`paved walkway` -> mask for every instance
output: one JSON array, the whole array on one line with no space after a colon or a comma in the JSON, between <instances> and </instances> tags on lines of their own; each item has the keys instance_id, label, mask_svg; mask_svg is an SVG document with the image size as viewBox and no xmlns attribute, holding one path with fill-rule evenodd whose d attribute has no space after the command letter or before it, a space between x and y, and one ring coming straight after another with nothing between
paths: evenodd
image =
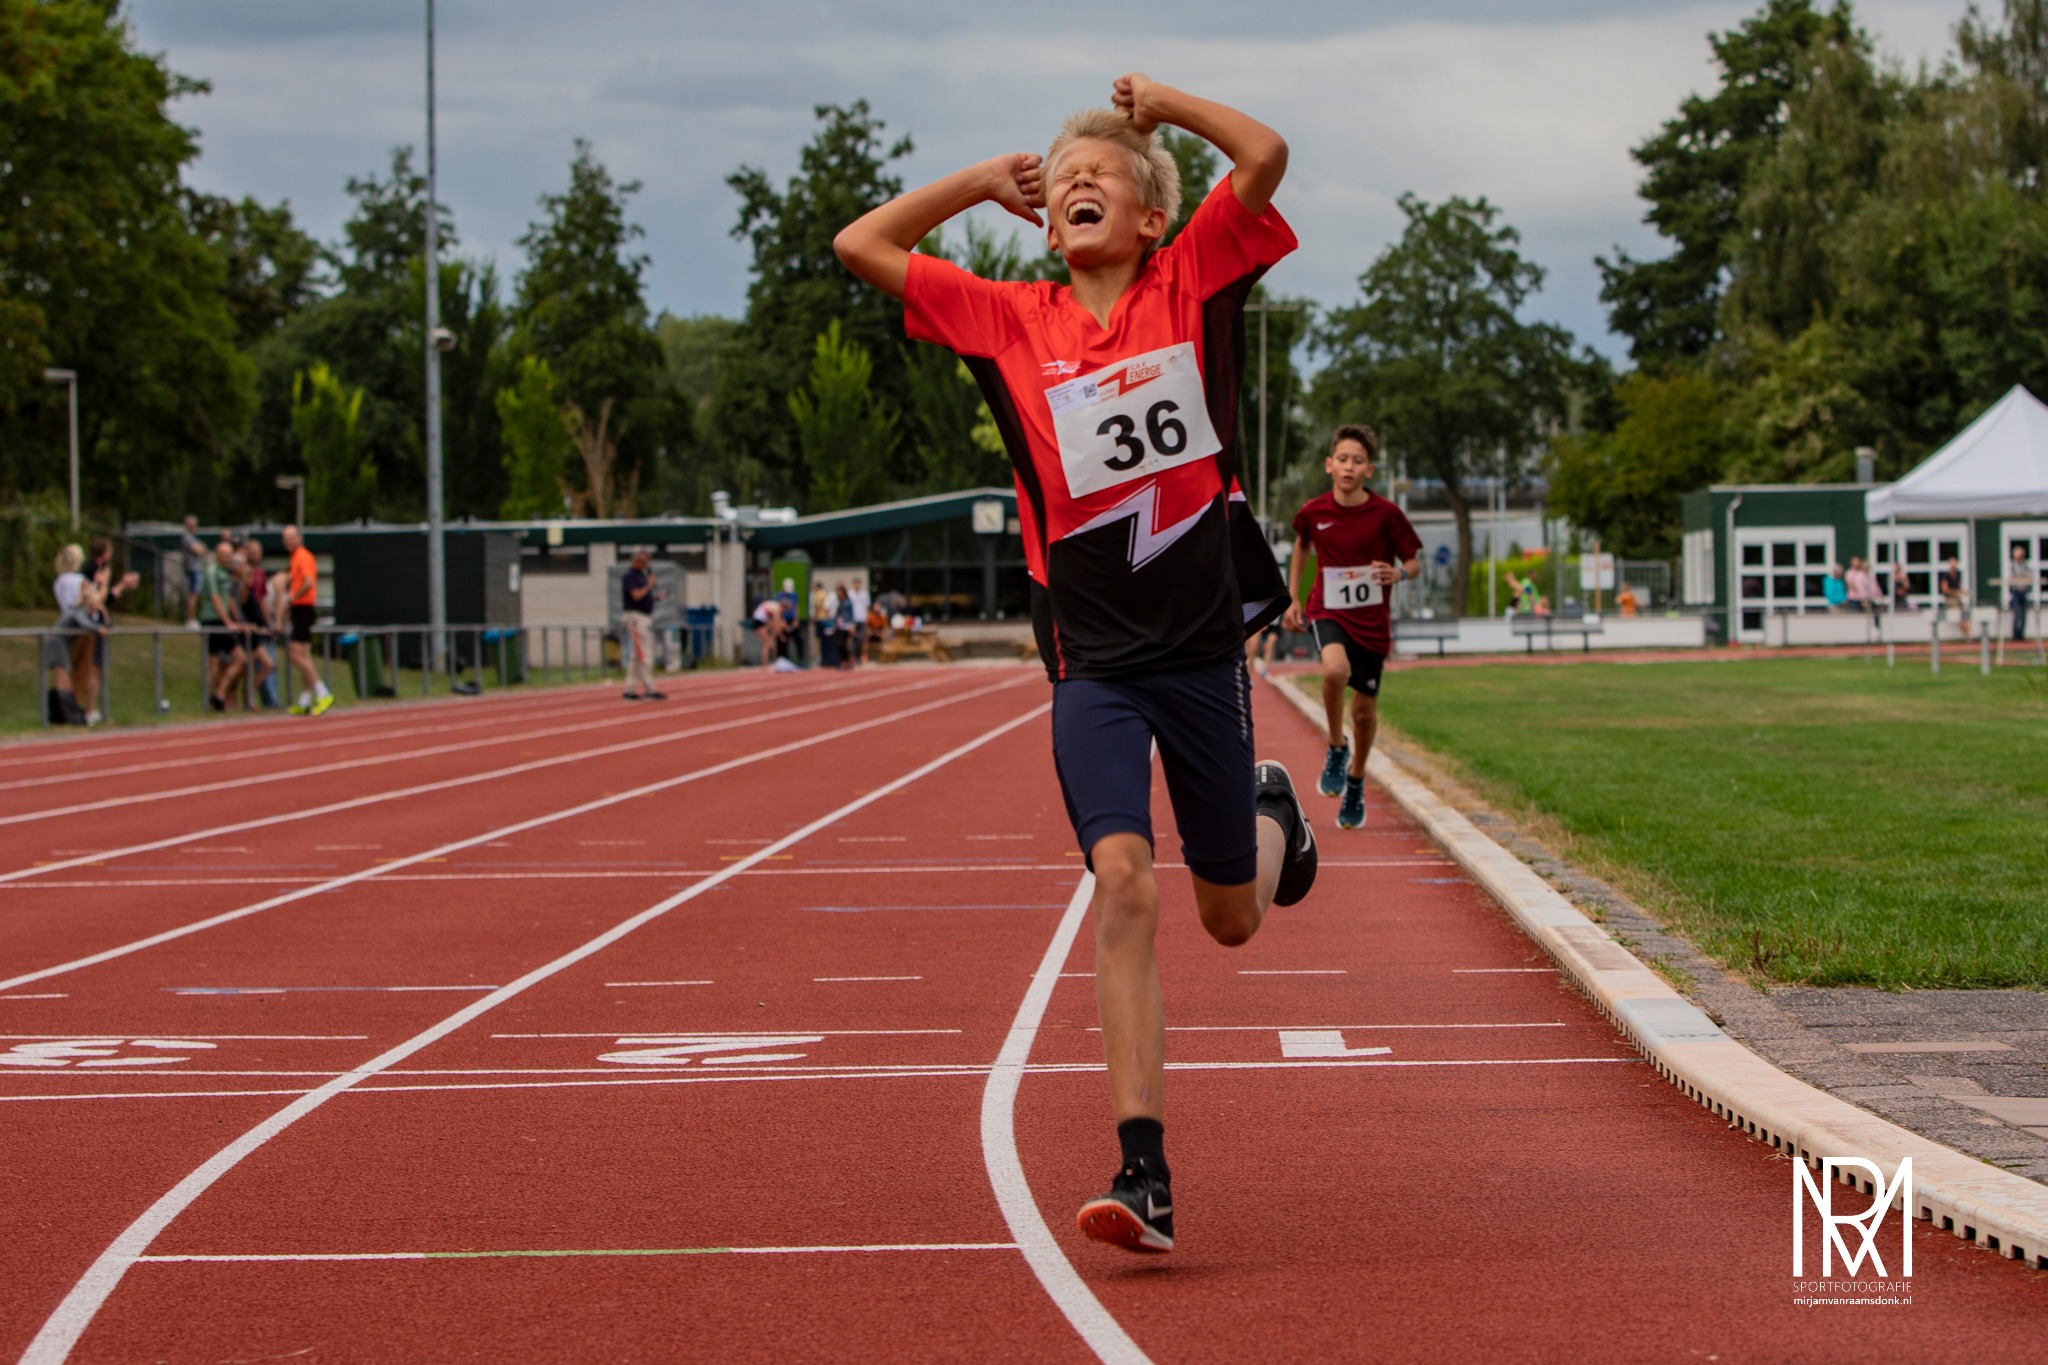
<instances>
[{"instance_id":1,"label":"paved walkway","mask_svg":"<svg viewBox=\"0 0 2048 1365\"><path fill-rule=\"evenodd\" d=\"M1783 1070L1913 1131L2017 1174L2048 1184L2048 993L2019 990L1888 992L1874 989L1779 986L1761 990L1716 963L1610 885L1565 861L1440 768L1425 751L1383 733L1379 747L1428 781L1492 838L1513 852L1635 952L1665 973L1724 1029Z\"/></svg>"}]
</instances>

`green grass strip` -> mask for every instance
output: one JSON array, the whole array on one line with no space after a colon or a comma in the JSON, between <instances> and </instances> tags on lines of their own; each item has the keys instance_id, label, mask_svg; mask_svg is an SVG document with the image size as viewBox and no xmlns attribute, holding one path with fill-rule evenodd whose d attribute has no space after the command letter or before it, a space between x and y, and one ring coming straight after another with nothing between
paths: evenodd
<instances>
[{"instance_id":1,"label":"green grass strip","mask_svg":"<svg viewBox=\"0 0 2048 1365\"><path fill-rule=\"evenodd\" d=\"M1636 872L1653 910L1723 962L1767 982L1912 988L2048 987L2048 685L2037 668L2005 668L1987 678L1964 666L1931 676L1924 659L1889 670L1880 658L1536 667L1502 665L1406 670L1387 681L1381 714L1413 740L1453 759L1510 807L1553 816L1592 863Z\"/></svg>"}]
</instances>

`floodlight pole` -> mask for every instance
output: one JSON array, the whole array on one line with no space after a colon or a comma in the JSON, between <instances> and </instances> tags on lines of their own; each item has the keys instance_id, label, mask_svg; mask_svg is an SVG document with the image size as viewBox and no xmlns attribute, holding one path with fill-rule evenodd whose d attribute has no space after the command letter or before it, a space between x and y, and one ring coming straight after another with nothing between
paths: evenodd
<instances>
[{"instance_id":1,"label":"floodlight pole","mask_svg":"<svg viewBox=\"0 0 2048 1365\"><path fill-rule=\"evenodd\" d=\"M1259 316L1259 436L1257 462L1257 516L1263 530L1269 518L1268 495L1268 443L1267 401L1268 385L1268 339L1267 316L1271 311L1303 312L1304 305L1273 305L1262 300L1245 305L1245 311L1256 311Z\"/></svg>"},{"instance_id":2,"label":"floodlight pole","mask_svg":"<svg viewBox=\"0 0 2048 1365\"><path fill-rule=\"evenodd\" d=\"M427 517L427 561L431 658L422 662L425 668L443 667L446 655L446 609L443 507L442 431L437 249L438 210L435 111L434 0L425 0L426 99L426 186L424 260L425 453Z\"/></svg>"},{"instance_id":3,"label":"floodlight pole","mask_svg":"<svg viewBox=\"0 0 2048 1365\"><path fill-rule=\"evenodd\" d=\"M295 497L295 516L294 523L303 530L305 522L305 477L298 475L278 475L274 480L276 488L293 490Z\"/></svg>"},{"instance_id":4,"label":"floodlight pole","mask_svg":"<svg viewBox=\"0 0 2048 1365\"><path fill-rule=\"evenodd\" d=\"M44 381L51 383L63 383L68 385L69 443L69 489L71 524L75 529L80 523L80 496L77 385L77 375L74 370L53 368L44 370Z\"/></svg>"}]
</instances>

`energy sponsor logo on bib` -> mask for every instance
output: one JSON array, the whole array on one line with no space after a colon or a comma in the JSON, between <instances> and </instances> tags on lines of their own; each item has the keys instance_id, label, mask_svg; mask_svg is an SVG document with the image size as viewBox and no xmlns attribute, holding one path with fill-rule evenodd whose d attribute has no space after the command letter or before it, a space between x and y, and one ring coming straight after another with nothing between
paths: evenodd
<instances>
[{"instance_id":1,"label":"energy sponsor logo on bib","mask_svg":"<svg viewBox=\"0 0 2048 1365\"><path fill-rule=\"evenodd\" d=\"M1192 343L1183 343L1131 357L1046 390L1070 496L1079 497L1215 455L1221 447L1208 415L1200 371Z\"/></svg>"},{"instance_id":2,"label":"energy sponsor logo on bib","mask_svg":"<svg viewBox=\"0 0 2048 1365\"><path fill-rule=\"evenodd\" d=\"M1331 610L1351 610L1380 605L1384 600L1383 586L1371 578L1369 566L1332 566L1323 569L1323 597L1325 607Z\"/></svg>"}]
</instances>

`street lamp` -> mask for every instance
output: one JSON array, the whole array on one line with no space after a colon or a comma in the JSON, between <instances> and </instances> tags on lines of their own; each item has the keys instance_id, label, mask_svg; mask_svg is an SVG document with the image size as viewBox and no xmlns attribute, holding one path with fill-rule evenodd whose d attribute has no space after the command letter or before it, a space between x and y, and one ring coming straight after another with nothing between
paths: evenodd
<instances>
[{"instance_id":1,"label":"street lamp","mask_svg":"<svg viewBox=\"0 0 2048 1365\"><path fill-rule=\"evenodd\" d=\"M435 116L435 0L425 0L426 106L426 189L424 258L425 310L424 323L425 401L426 405L424 438L428 532L428 589L432 660L423 666L429 669L442 661L446 647L446 613L443 504L441 381L442 328L439 321L437 247L437 158Z\"/></svg>"},{"instance_id":2,"label":"street lamp","mask_svg":"<svg viewBox=\"0 0 2048 1365\"><path fill-rule=\"evenodd\" d=\"M305 496L304 491L305 477L297 475L280 475L275 477L275 486L280 489L292 489L295 494L295 524L303 530L305 515Z\"/></svg>"},{"instance_id":3,"label":"street lamp","mask_svg":"<svg viewBox=\"0 0 2048 1365\"><path fill-rule=\"evenodd\" d=\"M77 388L77 374L74 370L49 368L44 371L45 382L69 385L69 483L71 522L74 528L80 524L79 462Z\"/></svg>"}]
</instances>

